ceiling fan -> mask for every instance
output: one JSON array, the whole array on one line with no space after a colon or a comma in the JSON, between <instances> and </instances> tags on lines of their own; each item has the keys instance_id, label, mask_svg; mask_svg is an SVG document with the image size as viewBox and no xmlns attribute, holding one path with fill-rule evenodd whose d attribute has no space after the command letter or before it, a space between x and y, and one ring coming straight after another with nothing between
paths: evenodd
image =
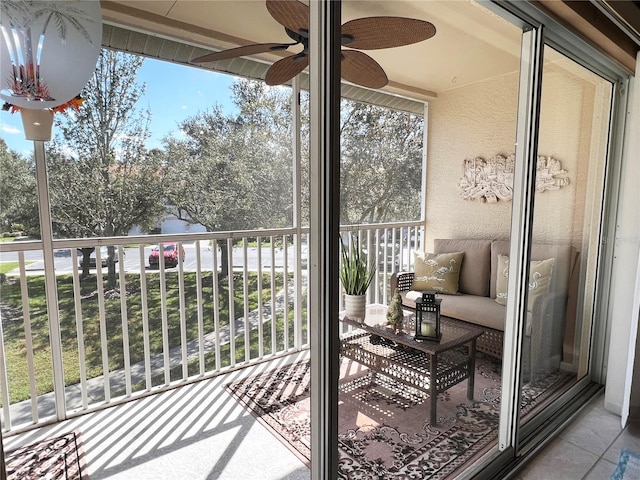
<instances>
[{"instance_id":1,"label":"ceiling fan","mask_svg":"<svg viewBox=\"0 0 640 480\"><path fill-rule=\"evenodd\" d=\"M348 48L342 50L341 76L347 81L370 88L381 88L389 82L383 69L374 59L358 50L368 50L399 47L419 42L433 37L436 32L435 26L429 22L411 18L383 16L356 19L344 23L341 28L341 45ZM303 45L303 51L278 60L268 70L264 81L269 85L279 85L301 73L309 65L309 7L296 0L266 0L266 7L271 16L285 28L285 32L294 41L290 43L264 43L248 45L221 51L194 58L191 63L203 63L223 60L273 51L285 50L296 45Z\"/></svg>"}]
</instances>

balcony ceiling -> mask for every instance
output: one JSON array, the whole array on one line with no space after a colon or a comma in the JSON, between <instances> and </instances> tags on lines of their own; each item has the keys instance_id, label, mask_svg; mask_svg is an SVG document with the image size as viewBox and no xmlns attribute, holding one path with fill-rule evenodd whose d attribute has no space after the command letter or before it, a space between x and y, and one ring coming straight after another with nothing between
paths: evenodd
<instances>
[{"instance_id":1,"label":"balcony ceiling","mask_svg":"<svg viewBox=\"0 0 640 480\"><path fill-rule=\"evenodd\" d=\"M517 71L520 46L520 35L518 29L483 7L469 1L377 1L343 0L343 23L351 19L373 16L401 16L427 20L436 25L437 33L433 38L413 45L389 49L365 51L386 70L390 83L382 90L418 99L429 99L449 90ZM178 40L213 51L247 44L273 42L290 42L283 29L269 14L263 0L224 1L161 0L116 0L102 2L104 23L130 28L139 31ZM266 54L253 58L270 64L289 53ZM297 46L288 51L295 54L301 47Z\"/></svg>"}]
</instances>

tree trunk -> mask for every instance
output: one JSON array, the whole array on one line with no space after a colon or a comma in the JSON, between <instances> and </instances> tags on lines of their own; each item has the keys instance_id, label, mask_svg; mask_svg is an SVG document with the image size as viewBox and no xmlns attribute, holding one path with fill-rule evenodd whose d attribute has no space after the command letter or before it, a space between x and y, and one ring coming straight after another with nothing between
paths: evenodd
<instances>
[{"instance_id":1,"label":"tree trunk","mask_svg":"<svg viewBox=\"0 0 640 480\"><path fill-rule=\"evenodd\" d=\"M107 248L107 257L106 261L107 269L107 279L106 290L112 290L116 288L116 272L114 258L115 249L112 245ZM115 229L112 224L107 224L104 230L104 236L108 237L112 237L118 233ZM109 180L107 175L106 182L108 185Z\"/></svg>"},{"instance_id":2,"label":"tree trunk","mask_svg":"<svg viewBox=\"0 0 640 480\"><path fill-rule=\"evenodd\" d=\"M227 278L229 272L228 251L228 247L226 242L219 243L221 254L220 273L218 276L219 279Z\"/></svg>"},{"instance_id":3,"label":"tree trunk","mask_svg":"<svg viewBox=\"0 0 640 480\"><path fill-rule=\"evenodd\" d=\"M108 270L107 281L107 290L112 290L116 288L116 264L114 260L115 254L115 250L113 246L109 246L108 249L107 266Z\"/></svg>"},{"instance_id":4,"label":"tree trunk","mask_svg":"<svg viewBox=\"0 0 640 480\"><path fill-rule=\"evenodd\" d=\"M90 269L89 265L90 261L90 255L95 248L87 247L81 249L82 261L81 259L82 271L82 278L88 277L90 273L89 271Z\"/></svg>"}]
</instances>

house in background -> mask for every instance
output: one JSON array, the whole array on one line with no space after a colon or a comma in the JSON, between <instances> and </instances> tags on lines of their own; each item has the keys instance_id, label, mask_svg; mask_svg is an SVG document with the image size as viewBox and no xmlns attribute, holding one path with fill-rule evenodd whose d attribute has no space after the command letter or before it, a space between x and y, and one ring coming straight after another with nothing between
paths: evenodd
<instances>
[{"instance_id":1,"label":"house in background","mask_svg":"<svg viewBox=\"0 0 640 480\"><path fill-rule=\"evenodd\" d=\"M165 213L163 218L150 233L159 234L171 234L192 233L207 232L206 227L200 224L195 224L187 221L179 217L174 207L166 206ZM129 233L128 235L133 236L145 234L140 227L134 227Z\"/></svg>"}]
</instances>

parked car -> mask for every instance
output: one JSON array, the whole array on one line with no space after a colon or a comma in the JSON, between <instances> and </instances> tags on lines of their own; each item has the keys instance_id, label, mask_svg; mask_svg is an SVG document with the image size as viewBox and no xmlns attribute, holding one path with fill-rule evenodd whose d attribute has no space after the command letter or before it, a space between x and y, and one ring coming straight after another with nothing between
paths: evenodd
<instances>
[{"instance_id":1,"label":"parked car","mask_svg":"<svg viewBox=\"0 0 640 480\"><path fill-rule=\"evenodd\" d=\"M100 249L101 263L102 267L106 267L108 259L108 247L103 245ZM96 250L91 252L89 259L89 268L96 268ZM114 256L113 258L114 262L118 262L118 247L114 245ZM80 249L79 252L79 263L82 268L82 261L83 259L82 254Z\"/></svg>"},{"instance_id":2,"label":"parked car","mask_svg":"<svg viewBox=\"0 0 640 480\"><path fill-rule=\"evenodd\" d=\"M175 242L171 242L163 244L164 252L163 252L165 267L169 268L177 266L179 261L184 261L185 249L182 247L179 255L178 250L178 244ZM152 250L149 256L149 268L159 268L159 246L155 246Z\"/></svg>"}]
</instances>

